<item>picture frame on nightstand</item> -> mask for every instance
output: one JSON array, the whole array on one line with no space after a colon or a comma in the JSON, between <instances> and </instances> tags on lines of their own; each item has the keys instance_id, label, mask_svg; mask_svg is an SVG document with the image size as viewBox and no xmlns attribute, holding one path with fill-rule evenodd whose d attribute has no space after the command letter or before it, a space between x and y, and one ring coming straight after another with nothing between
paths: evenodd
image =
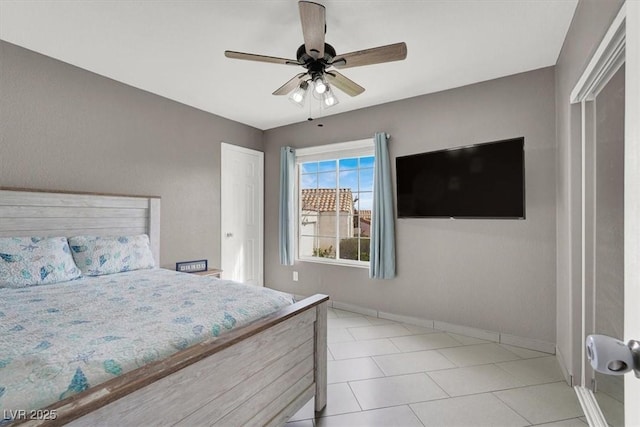
<instances>
[{"instance_id":1,"label":"picture frame on nightstand","mask_svg":"<svg viewBox=\"0 0 640 427\"><path fill-rule=\"evenodd\" d=\"M208 269L208 262L205 258L204 260L200 260L180 262L176 262L176 271L187 273L193 273L207 271Z\"/></svg>"}]
</instances>

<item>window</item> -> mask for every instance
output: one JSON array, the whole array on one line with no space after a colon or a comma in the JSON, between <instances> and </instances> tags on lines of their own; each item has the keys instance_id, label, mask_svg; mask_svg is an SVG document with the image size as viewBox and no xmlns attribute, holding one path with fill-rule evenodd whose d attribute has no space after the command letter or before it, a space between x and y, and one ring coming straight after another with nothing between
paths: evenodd
<instances>
[{"instance_id":1,"label":"window","mask_svg":"<svg viewBox=\"0 0 640 427\"><path fill-rule=\"evenodd\" d=\"M368 266L370 247L370 231L372 214L374 165L373 144L371 140L361 141L301 149L296 151L298 181L298 256L300 260L363 266Z\"/></svg>"}]
</instances>

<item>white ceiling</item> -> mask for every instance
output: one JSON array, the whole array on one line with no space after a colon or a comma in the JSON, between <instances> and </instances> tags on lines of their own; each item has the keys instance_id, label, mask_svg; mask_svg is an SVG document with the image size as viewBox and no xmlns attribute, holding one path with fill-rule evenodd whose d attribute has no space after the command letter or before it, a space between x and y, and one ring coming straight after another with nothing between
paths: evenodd
<instances>
[{"instance_id":1,"label":"white ceiling","mask_svg":"<svg viewBox=\"0 0 640 427\"><path fill-rule=\"evenodd\" d=\"M296 50L303 41L296 0L146 0L142 1L108 0L0 0L0 39L10 42L127 84L260 129L267 129L305 120L309 115L309 108L300 109L288 101L286 96L273 97L272 92L303 69L299 67L226 59L223 53L225 49L295 59ZM325 0L327 23L326 41L334 46L338 54L404 41L409 53L405 61L347 69L341 72L367 89L364 93L352 98L337 90L340 104L319 114L319 102L314 100L312 116L328 115L470 84L552 65L556 62L578 0Z\"/></svg>"}]
</instances>

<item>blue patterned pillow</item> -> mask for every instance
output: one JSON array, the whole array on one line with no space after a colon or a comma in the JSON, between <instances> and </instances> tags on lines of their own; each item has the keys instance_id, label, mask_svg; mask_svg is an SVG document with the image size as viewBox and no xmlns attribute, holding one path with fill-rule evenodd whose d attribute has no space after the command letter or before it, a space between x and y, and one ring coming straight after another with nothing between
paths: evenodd
<instances>
[{"instance_id":1,"label":"blue patterned pillow","mask_svg":"<svg viewBox=\"0 0 640 427\"><path fill-rule=\"evenodd\" d=\"M134 236L118 236L110 237L88 236L69 237L69 244L76 264L83 274L89 276L96 276L134 270L154 268L155 264L150 248L149 237L145 235L138 235Z\"/></svg>"},{"instance_id":2,"label":"blue patterned pillow","mask_svg":"<svg viewBox=\"0 0 640 427\"><path fill-rule=\"evenodd\" d=\"M76 266L72 257L66 237L12 237L10 238L0 238L0 288L14 288L62 282L72 280L81 276L81 272Z\"/></svg>"}]
</instances>

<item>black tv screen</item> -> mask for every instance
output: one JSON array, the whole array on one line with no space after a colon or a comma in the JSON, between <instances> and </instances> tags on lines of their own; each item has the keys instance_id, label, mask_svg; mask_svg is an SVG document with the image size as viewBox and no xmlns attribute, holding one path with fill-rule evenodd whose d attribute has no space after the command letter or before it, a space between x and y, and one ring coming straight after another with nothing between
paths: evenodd
<instances>
[{"instance_id":1,"label":"black tv screen","mask_svg":"<svg viewBox=\"0 0 640 427\"><path fill-rule=\"evenodd\" d=\"M512 139L399 157L396 158L397 192L397 205L398 217L467 218L525 219L524 141L524 137Z\"/></svg>"}]
</instances>

